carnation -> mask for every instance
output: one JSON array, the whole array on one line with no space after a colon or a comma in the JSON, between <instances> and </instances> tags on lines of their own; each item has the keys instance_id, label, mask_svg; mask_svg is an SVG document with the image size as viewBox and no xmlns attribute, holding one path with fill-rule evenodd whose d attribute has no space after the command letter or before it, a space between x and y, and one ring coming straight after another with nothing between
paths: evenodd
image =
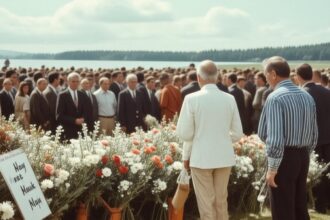
<instances>
[{"instance_id":1,"label":"carnation","mask_svg":"<svg viewBox=\"0 0 330 220\"><path fill-rule=\"evenodd\" d=\"M0 213L2 213L1 218L1 220L7 220L13 218L15 213L14 211L13 204L11 202L7 201L0 203Z\"/></svg>"},{"instance_id":2,"label":"carnation","mask_svg":"<svg viewBox=\"0 0 330 220\"><path fill-rule=\"evenodd\" d=\"M112 173L111 169L107 167L106 167L102 169L102 173L104 177L110 177Z\"/></svg>"},{"instance_id":3,"label":"carnation","mask_svg":"<svg viewBox=\"0 0 330 220\"><path fill-rule=\"evenodd\" d=\"M136 174L138 171L143 169L143 164L141 163L136 163L132 165L131 168L131 172L134 174Z\"/></svg>"},{"instance_id":4,"label":"carnation","mask_svg":"<svg viewBox=\"0 0 330 220\"><path fill-rule=\"evenodd\" d=\"M44 191L48 189L52 189L54 186L53 180L52 182L50 179L46 179L42 181L41 184L41 189Z\"/></svg>"},{"instance_id":5,"label":"carnation","mask_svg":"<svg viewBox=\"0 0 330 220\"><path fill-rule=\"evenodd\" d=\"M183 166L182 162L176 161L172 164L173 169L178 171L181 170L182 170Z\"/></svg>"}]
</instances>

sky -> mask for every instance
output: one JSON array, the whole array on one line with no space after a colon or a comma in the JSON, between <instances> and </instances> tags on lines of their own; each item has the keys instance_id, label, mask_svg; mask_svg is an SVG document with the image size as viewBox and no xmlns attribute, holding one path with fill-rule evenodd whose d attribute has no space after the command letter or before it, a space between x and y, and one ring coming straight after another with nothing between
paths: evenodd
<instances>
[{"instance_id":1,"label":"sky","mask_svg":"<svg viewBox=\"0 0 330 220\"><path fill-rule=\"evenodd\" d=\"M330 0L324 0L185 0L0 0L0 50L8 50L41 53L52 53L73 50L132 50L169 51L198 51L212 49L239 49L284 46L312 44L330 42Z\"/></svg>"}]
</instances>

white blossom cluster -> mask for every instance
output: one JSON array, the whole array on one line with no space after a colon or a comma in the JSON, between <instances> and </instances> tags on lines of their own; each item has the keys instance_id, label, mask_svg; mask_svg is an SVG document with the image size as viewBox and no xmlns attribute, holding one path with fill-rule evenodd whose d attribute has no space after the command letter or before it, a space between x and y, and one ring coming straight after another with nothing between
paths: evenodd
<instances>
[{"instance_id":1,"label":"white blossom cluster","mask_svg":"<svg viewBox=\"0 0 330 220\"><path fill-rule=\"evenodd\" d=\"M42 181L41 184L41 189L44 191L48 189L52 189L54 186L54 185L53 181L49 179L46 179Z\"/></svg>"},{"instance_id":2,"label":"white blossom cluster","mask_svg":"<svg viewBox=\"0 0 330 220\"><path fill-rule=\"evenodd\" d=\"M156 194L161 192L165 190L166 190L167 186L167 183L158 178L158 179L153 181L154 186L152 190L152 194Z\"/></svg>"},{"instance_id":3,"label":"white blossom cluster","mask_svg":"<svg viewBox=\"0 0 330 220\"><path fill-rule=\"evenodd\" d=\"M10 202L9 201L5 201L5 202L0 203L0 214L1 220L8 220L13 218L15 213L13 206L14 205Z\"/></svg>"},{"instance_id":4,"label":"white blossom cluster","mask_svg":"<svg viewBox=\"0 0 330 220\"><path fill-rule=\"evenodd\" d=\"M120 192L124 192L128 191L129 187L132 186L132 182L126 181L128 180L125 180L121 181L118 187L118 189Z\"/></svg>"},{"instance_id":5,"label":"white blossom cluster","mask_svg":"<svg viewBox=\"0 0 330 220\"><path fill-rule=\"evenodd\" d=\"M247 178L248 178L250 173L252 173L254 171L254 167L253 167L251 158L246 156L237 156L236 154L236 160L235 171L237 179L242 178L240 177Z\"/></svg>"}]
</instances>

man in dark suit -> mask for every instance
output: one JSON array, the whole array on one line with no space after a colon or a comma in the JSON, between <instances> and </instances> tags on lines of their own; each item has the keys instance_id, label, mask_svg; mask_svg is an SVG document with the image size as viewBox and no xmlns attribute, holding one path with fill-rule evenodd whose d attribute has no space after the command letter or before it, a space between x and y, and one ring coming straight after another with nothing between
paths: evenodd
<instances>
[{"instance_id":1,"label":"man in dark suit","mask_svg":"<svg viewBox=\"0 0 330 220\"><path fill-rule=\"evenodd\" d=\"M31 93L30 100L30 108L31 120L30 124L34 124L39 128L44 129L42 130L46 131L50 129L50 121L51 117L50 108L47 100L43 93L47 86L47 80L43 78L39 78L37 82L35 90Z\"/></svg>"},{"instance_id":2,"label":"man in dark suit","mask_svg":"<svg viewBox=\"0 0 330 220\"><path fill-rule=\"evenodd\" d=\"M82 128L82 124L88 122L88 114L86 106L86 95L82 92L78 90L79 85L80 81L80 77L78 73L73 72L69 74L68 79L68 86L67 90L63 91L59 95L57 110L57 115L58 123L63 126L64 130L64 139L67 140L75 138L78 138L78 132L81 132Z\"/></svg>"},{"instance_id":3,"label":"man in dark suit","mask_svg":"<svg viewBox=\"0 0 330 220\"><path fill-rule=\"evenodd\" d=\"M297 68L297 79L299 83L313 98L315 102L316 106L317 117L318 133L318 142L314 152L319 155L318 160L328 163L330 162L330 137L329 133L330 129L330 119L329 115L330 109L330 91L322 86L316 84L312 81L313 75L312 67L308 64L303 64ZM330 204L330 181L325 175L321 178L321 182L314 188L315 199L315 207L316 211L322 213L326 213L328 205Z\"/></svg>"},{"instance_id":4,"label":"man in dark suit","mask_svg":"<svg viewBox=\"0 0 330 220\"><path fill-rule=\"evenodd\" d=\"M249 133L248 122L248 120L246 116L246 112L244 95L243 91L237 87L236 82L237 84L237 75L234 73L229 73L227 77L226 85L227 83L229 93L234 96L234 97L236 101L240 116L242 124L244 134L245 134Z\"/></svg>"},{"instance_id":5,"label":"man in dark suit","mask_svg":"<svg viewBox=\"0 0 330 220\"><path fill-rule=\"evenodd\" d=\"M88 118L87 124L90 132L91 131L94 129L94 124L97 120L98 122L98 104L95 96L91 91L92 83L86 78L81 81L81 90L86 96L86 103Z\"/></svg>"},{"instance_id":6,"label":"man in dark suit","mask_svg":"<svg viewBox=\"0 0 330 220\"><path fill-rule=\"evenodd\" d=\"M118 102L118 96L120 92L121 91L123 90L123 86L122 84L124 77L122 72L120 71L114 71L112 74L112 82L109 89L110 90L115 94L117 100Z\"/></svg>"},{"instance_id":7,"label":"man in dark suit","mask_svg":"<svg viewBox=\"0 0 330 220\"><path fill-rule=\"evenodd\" d=\"M154 117L159 121L161 121L161 114L160 105L158 100L155 95L155 81L154 77L148 77L146 80L147 91L148 93L148 98L150 99L151 107L150 115Z\"/></svg>"},{"instance_id":8,"label":"man in dark suit","mask_svg":"<svg viewBox=\"0 0 330 220\"><path fill-rule=\"evenodd\" d=\"M182 100L184 100L185 96L191 93L196 92L200 90L200 87L197 81L197 75L196 71L193 70L188 73L188 84L184 87L181 90Z\"/></svg>"},{"instance_id":9,"label":"man in dark suit","mask_svg":"<svg viewBox=\"0 0 330 220\"><path fill-rule=\"evenodd\" d=\"M58 95L58 89L60 82L60 74L57 72L50 72L48 76L48 86L43 93L47 100L49 105L50 111L50 128L53 134L56 132L57 125L56 116L56 107Z\"/></svg>"},{"instance_id":10,"label":"man in dark suit","mask_svg":"<svg viewBox=\"0 0 330 220\"><path fill-rule=\"evenodd\" d=\"M224 92L229 93L228 90L227 86L225 86L222 82L222 75L220 72L218 75L218 80L217 84L216 84L219 89Z\"/></svg>"},{"instance_id":11,"label":"man in dark suit","mask_svg":"<svg viewBox=\"0 0 330 220\"><path fill-rule=\"evenodd\" d=\"M18 75L15 70L8 70L5 75L5 78L9 78L11 81L12 82L12 86L11 93L14 98L15 99L18 87L19 87Z\"/></svg>"},{"instance_id":12,"label":"man in dark suit","mask_svg":"<svg viewBox=\"0 0 330 220\"><path fill-rule=\"evenodd\" d=\"M146 131L146 126L144 122L144 117L145 119L146 114L143 103L143 97L142 93L136 90L137 82L137 78L135 74L130 74L127 76L127 80L128 88L119 93L118 110L118 119L121 126L123 130L128 134L134 132L136 127L142 127Z\"/></svg>"},{"instance_id":13,"label":"man in dark suit","mask_svg":"<svg viewBox=\"0 0 330 220\"><path fill-rule=\"evenodd\" d=\"M3 83L3 89L0 93L1 115L2 114L8 120L10 116L10 115L14 114L14 98L11 92L12 90L12 84L11 79L7 78L6 78Z\"/></svg>"},{"instance_id":14,"label":"man in dark suit","mask_svg":"<svg viewBox=\"0 0 330 220\"><path fill-rule=\"evenodd\" d=\"M143 82L144 82L144 74L141 72L140 72L136 74L138 82L136 89L138 91L143 94L143 104L145 108L146 112L146 114L151 114L151 103L147 89Z\"/></svg>"}]
</instances>

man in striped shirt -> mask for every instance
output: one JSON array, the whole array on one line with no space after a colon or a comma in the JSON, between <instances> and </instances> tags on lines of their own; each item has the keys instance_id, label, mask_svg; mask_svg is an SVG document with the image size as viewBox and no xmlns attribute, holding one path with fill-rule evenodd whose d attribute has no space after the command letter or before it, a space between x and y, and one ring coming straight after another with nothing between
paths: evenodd
<instances>
[{"instance_id":1,"label":"man in striped shirt","mask_svg":"<svg viewBox=\"0 0 330 220\"><path fill-rule=\"evenodd\" d=\"M302 220L309 219L307 207L307 189L306 184L309 165L309 156L317 144L318 132L316 117L316 109L314 100L309 94L292 83L290 79L290 68L286 60L281 57L272 57L264 61L264 68L266 77L269 84L274 90L269 96L266 102L261 115L258 131L258 135L266 144L266 150L268 162L268 169L266 177L266 182L270 188L272 216L274 220Z\"/></svg>"}]
</instances>

